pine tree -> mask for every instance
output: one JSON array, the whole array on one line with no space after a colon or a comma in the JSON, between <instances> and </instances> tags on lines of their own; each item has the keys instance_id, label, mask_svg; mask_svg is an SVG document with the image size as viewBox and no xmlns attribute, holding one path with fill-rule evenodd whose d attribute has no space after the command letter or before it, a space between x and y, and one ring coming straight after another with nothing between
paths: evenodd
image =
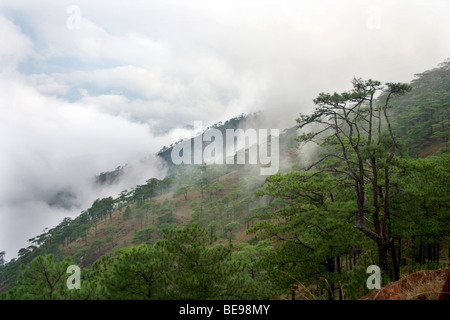
<instances>
[{"instance_id":1,"label":"pine tree","mask_svg":"<svg viewBox=\"0 0 450 320\"><path fill-rule=\"evenodd\" d=\"M304 143L320 138L329 149L328 153L310 167L317 167L323 160L332 159L335 163L324 167L322 171L328 171L333 173L337 179L346 179L348 184L354 188L356 206L355 219L356 228L377 244L380 269L388 272L390 268L388 264L388 251L390 247L390 236L388 228L390 217L389 207L392 195L390 176L390 171L393 166L394 157L398 150L398 141L393 131L388 111L390 100L394 95L402 95L411 90L410 85L399 83L387 83L384 88L379 81L369 80L353 79L353 90L347 92L330 94L322 93L313 101L317 106L312 115L301 115L297 120L299 129L315 124L319 129L309 133L303 133L300 139ZM377 106L375 95L384 89L385 97L381 105ZM368 218L371 223L367 223Z\"/></svg>"}]
</instances>

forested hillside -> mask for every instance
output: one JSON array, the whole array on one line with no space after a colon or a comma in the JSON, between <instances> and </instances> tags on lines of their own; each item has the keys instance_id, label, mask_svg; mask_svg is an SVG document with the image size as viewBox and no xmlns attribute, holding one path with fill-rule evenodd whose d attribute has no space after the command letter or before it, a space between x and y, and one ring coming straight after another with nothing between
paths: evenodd
<instances>
[{"instance_id":1,"label":"forested hillside","mask_svg":"<svg viewBox=\"0 0 450 320\"><path fill-rule=\"evenodd\" d=\"M20 250L18 259L5 263L0 255L0 286L3 299L328 299L358 299L368 293L366 267L376 264L382 269L382 286L415 271L448 266L450 258L450 238L449 181L450 153L448 147L449 122L450 62L445 62L437 68L420 74L409 84L354 79L348 91L340 93L320 93L314 101L316 108L311 114L300 114L295 127L282 131L280 138L280 173L267 177L259 175L258 165L199 165L173 166L165 179L148 178L147 183L108 198L98 199L75 219L66 218L60 224L29 240L30 246ZM67 290L67 266L74 264L81 267L81 289ZM222 129L239 127L242 116L214 127ZM161 156L167 160L171 147L161 149ZM317 150L313 157L304 150ZM108 174L101 180L110 181Z\"/></svg>"},{"instance_id":2,"label":"forested hillside","mask_svg":"<svg viewBox=\"0 0 450 320\"><path fill-rule=\"evenodd\" d=\"M411 83L413 90L403 96L393 98L392 102L393 108L393 127L396 134L400 137L408 152L412 157L424 156L436 153L440 147L448 147L448 141L450 133L449 121L450 99L450 61L446 61L436 68L416 75L416 78Z\"/></svg>"}]
</instances>

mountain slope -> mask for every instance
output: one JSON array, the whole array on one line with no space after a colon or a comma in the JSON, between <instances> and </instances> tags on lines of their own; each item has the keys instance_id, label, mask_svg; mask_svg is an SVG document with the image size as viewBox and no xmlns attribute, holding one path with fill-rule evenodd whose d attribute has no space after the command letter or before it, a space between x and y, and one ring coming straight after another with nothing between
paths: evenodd
<instances>
[{"instance_id":1,"label":"mountain slope","mask_svg":"<svg viewBox=\"0 0 450 320\"><path fill-rule=\"evenodd\" d=\"M417 74L415 79L411 83L413 90L403 96L393 98L392 101L393 106L392 111L394 119L392 125L396 133L402 140L409 154L413 156L426 156L435 153L442 147L448 147L448 142L450 134L450 121L449 117L450 103L450 60L440 64L439 67Z\"/></svg>"},{"instance_id":2,"label":"mountain slope","mask_svg":"<svg viewBox=\"0 0 450 320\"><path fill-rule=\"evenodd\" d=\"M116 198L98 199L74 220L66 219L59 225L29 240L30 246L21 250L18 261L11 261L0 269L0 292L13 286L21 265L27 265L37 257L53 254L60 260L70 256L74 263L88 269L95 261L114 261L129 253L141 243L145 243L144 250L154 250L153 245L168 236L166 231L182 226L198 226L205 232L209 248L227 248L237 265L246 265L243 278L257 281L264 287L271 288L276 297L284 297L299 277L315 290L313 295L329 298L339 294L341 283L345 283L346 288L355 298L365 292L362 279L367 276L364 268L376 261L374 244L356 233L353 224L354 202L351 186L345 179L335 180L333 175L327 175L322 172L305 172L300 170L315 156L298 149L296 138L299 132L294 126L280 133L280 173L267 179L259 174L260 165L207 165L177 166L169 163L171 169L164 179L149 178L145 184L137 186L130 191L125 190ZM426 159L399 158L394 171L390 171L395 188L390 225L393 231L393 260L400 264L405 274L418 268L435 267L444 260L448 248L447 235L442 232L446 222L445 208L448 201L444 182L446 175L445 168L449 158L437 153L438 147L448 140L445 124L448 119L442 109L447 107L441 93L446 87L433 82L447 81L445 77L430 77L434 80L416 86L408 96L393 101L394 129L412 155L419 150L437 155ZM437 117L425 117L423 123L417 118L408 118L405 109L411 106L418 112L426 105L431 107L426 110ZM223 125L213 126L221 132L244 124L244 117L238 117ZM414 145L410 142L417 126L424 134ZM161 149L160 156L169 162L172 147ZM102 174L104 182L113 181L118 174ZM325 169L336 168L340 162L331 162ZM437 187L441 198L435 198L433 191ZM266 293L253 292L254 296L267 297ZM450 73L446 64L439 72ZM416 84L429 77L426 72ZM257 124L257 115L248 123ZM324 287L323 279L332 284ZM432 134L423 129L432 127ZM421 180L423 175L428 181Z\"/></svg>"}]
</instances>

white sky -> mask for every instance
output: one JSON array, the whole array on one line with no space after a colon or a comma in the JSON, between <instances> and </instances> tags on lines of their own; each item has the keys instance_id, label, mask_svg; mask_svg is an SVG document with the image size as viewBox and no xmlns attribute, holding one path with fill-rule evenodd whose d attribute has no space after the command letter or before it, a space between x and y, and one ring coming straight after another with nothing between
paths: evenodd
<instances>
[{"instance_id":1,"label":"white sky","mask_svg":"<svg viewBox=\"0 0 450 320\"><path fill-rule=\"evenodd\" d=\"M157 164L143 166L120 185L108 190L94 190L89 181L94 175L126 163L133 164L171 143L171 136L175 129L201 121L206 125L244 113L261 110L268 112L280 130L293 125L298 114L313 109L312 100L321 92L348 90L353 76L381 80L410 82L415 74L435 67L450 56L450 1L439 0L417 1L287 1L214 1L210 0L168 1L64 1L60 0L26 1L2 0L0 4L0 229L0 251L6 250L8 259L14 258L20 248L28 246L26 240L57 224L66 216L74 217L100 196L116 196L122 190L164 173ZM73 209L51 207L47 203L61 190L70 191L76 196Z\"/></svg>"}]
</instances>

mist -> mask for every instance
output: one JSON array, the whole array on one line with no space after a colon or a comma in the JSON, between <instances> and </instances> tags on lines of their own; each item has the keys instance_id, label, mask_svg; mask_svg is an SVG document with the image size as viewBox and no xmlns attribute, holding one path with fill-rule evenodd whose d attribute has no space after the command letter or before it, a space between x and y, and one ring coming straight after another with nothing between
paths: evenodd
<instances>
[{"instance_id":1,"label":"mist","mask_svg":"<svg viewBox=\"0 0 450 320\"><path fill-rule=\"evenodd\" d=\"M321 92L349 91L353 77L371 78L384 82L409 82L416 74L435 67L450 56L450 22L447 18L450 2L443 1L316 1L312 3L300 1L135 1L131 4L117 1L5 1L0 3L0 37L4 44L0 48L0 195L0 251L6 251L7 260L15 257L20 248L28 246L26 240L57 224L65 217L75 217L90 206L95 199L108 196L116 197L120 191L134 187L152 177L162 178L166 172L164 165L154 156L162 147L176 141L196 121L202 121L205 126L245 113L263 111L264 120L254 126L281 130L294 126L299 113L309 113L314 107L312 100ZM126 174L115 184L99 187L93 183L94 176L127 164ZM315 150L303 149L305 159Z\"/></svg>"}]
</instances>

